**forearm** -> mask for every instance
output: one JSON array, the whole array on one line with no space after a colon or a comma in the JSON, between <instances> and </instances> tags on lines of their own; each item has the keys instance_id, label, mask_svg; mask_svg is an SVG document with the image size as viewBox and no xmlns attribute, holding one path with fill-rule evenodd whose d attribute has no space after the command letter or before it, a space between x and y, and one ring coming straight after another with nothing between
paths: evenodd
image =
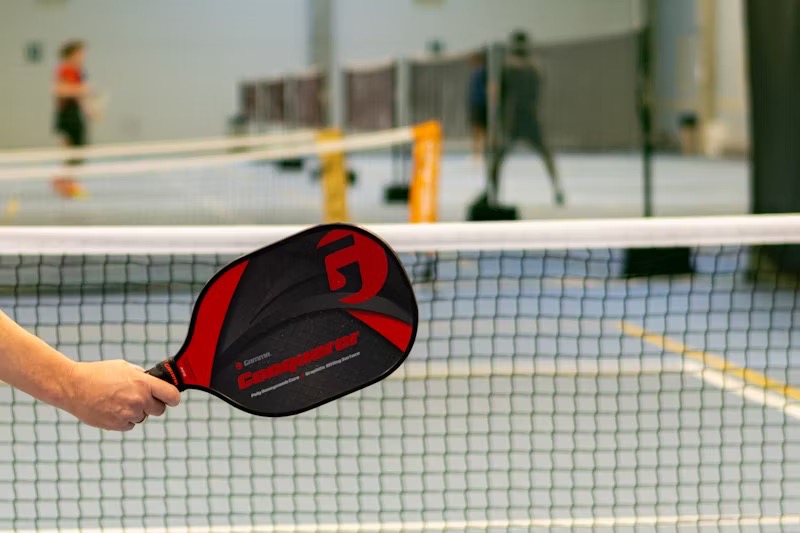
<instances>
[{"instance_id":1,"label":"forearm","mask_svg":"<svg viewBox=\"0 0 800 533\"><path fill-rule=\"evenodd\" d=\"M103 429L127 431L150 415L161 416L167 405L176 406L180 401L180 393L175 387L147 374L140 368L121 360L94 362L74 362L34 335L28 332L0 311L0 380L41 400L69 412L84 423Z\"/></svg>"},{"instance_id":2,"label":"forearm","mask_svg":"<svg viewBox=\"0 0 800 533\"><path fill-rule=\"evenodd\" d=\"M34 335L28 332L0 311L0 380L45 402L61 407L66 399L66 383L72 373L75 363Z\"/></svg>"}]
</instances>

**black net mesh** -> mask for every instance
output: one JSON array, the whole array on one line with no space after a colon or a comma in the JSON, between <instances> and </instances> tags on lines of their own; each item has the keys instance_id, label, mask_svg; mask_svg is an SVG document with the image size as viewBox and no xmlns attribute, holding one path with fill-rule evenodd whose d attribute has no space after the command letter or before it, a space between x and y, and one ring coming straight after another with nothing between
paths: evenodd
<instances>
[{"instance_id":1,"label":"black net mesh","mask_svg":"<svg viewBox=\"0 0 800 533\"><path fill-rule=\"evenodd\" d=\"M588 151L619 150L631 151L640 149L641 139L638 109L640 33L636 32L617 35L530 47L530 60L540 75L538 94L530 96L528 106L534 110L539 122L535 128L551 147L560 150ZM471 125L469 91L471 80L478 69L487 68L488 74L487 106L492 107L492 98L502 98L510 92L503 86L503 67L508 58L507 48L500 44L485 50L475 50L465 54L409 60L408 101L410 119L413 124L435 119L442 123L446 138L450 140L465 140L469 138ZM495 109L503 108L504 102L494 101ZM488 126L492 125L492 119L487 117Z\"/></svg>"},{"instance_id":2,"label":"black net mesh","mask_svg":"<svg viewBox=\"0 0 800 533\"><path fill-rule=\"evenodd\" d=\"M10 165L0 164L0 203L5 207L0 217L6 224L25 225L117 225L310 224L323 222L325 201L318 135L310 127L326 109L321 103L295 115L300 130L209 140L213 143L242 141L242 147L183 152L184 148L207 140L179 140L158 145L170 151L155 153L147 151L152 145L122 145L130 151L112 158L95 155L85 159L83 165L70 168L69 175L79 181L86 195L78 201L68 201L54 192L49 180L62 176L64 171L49 160ZM388 222L406 222L409 217L407 205L386 206L380 203L384 187L401 180L410 181L412 173L409 157L412 137L398 138L377 132L357 137L347 136L341 153L351 177L346 198L351 220L361 223ZM317 89L317 82L307 84Z\"/></svg>"},{"instance_id":3,"label":"black net mesh","mask_svg":"<svg viewBox=\"0 0 800 533\"><path fill-rule=\"evenodd\" d=\"M409 101L411 123L419 123L431 120L437 120L442 124L444 136L448 139L467 139L470 133L468 91L471 77L476 68L475 56L486 56L486 50L476 50L468 54L413 60L409 61Z\"/></svg>"},{"instance_id":4,"label":"black net mesh","mask_svg":"<svg viewBox=\"0 0 800 533\"><path fill-rule=\"evenodd\" d=\"M403 255L419 301L421 321L417 343L402 371L380 384L309 413L286 419L255 419L197 391L185 392L183 405L125 435L103 433L5 386L0 389L0 530L65 528L221 526L306 527L303 531L421 530L502 531L557 527L655 529L656 525L792 529L800 499L800 391L800 342L797 286L772 280L750 281L751 250L739 247L710 247L693 250L694 276L623 280L623 250L421 252ZM0 262L0 307L20 323L71 356L83 361L121 357L147 367L176 352L184 338L192 304L201 286L229 257L208 255L96 256L4 256Z\"/></svg>"},{"instance_id":5,"label":"black net mesh","mask_svg":"<svg viewBox=\"0 0 800 533\"><path fill-rule=\"evenodd\" d=\"M257 91L258 89L255 83L248 82L240 84L239 89L239 110L242 116L246 118L246 120L251 121L255 120L257 116Z\"/></svg>"},{"instance_id":6,"label":"black net mesh","mask_svg":"<svg viewBox=\"0 0 800 533\"><path fill-rule=\"evenodd\" d=\"M344 121L346 129L354 131L372 131L392 128L397 125L397 64L393 62L378 66L344 69L343 75L344 81Z\"/></svg>"},{"instance_id":7,"label":"black net mesh","mask_svg":"<svg viewBox=\"0 0 800 533\"><path fill-rule=\"evenodd\" d=\"M286 120L285 101L285 87L283 81L279 79L265 81L262 85L265 97L265 111L268 122L277 124L281 124Z\"/></svg>"},{"instance_id":8,"label":"black net mesh","mask_svg":"<svg viewBox=\"0 0 800 533\"><path fill-rule=\"evenodd\" d=\"M556 148L579 150L638 150L642 142L638 114L638 75L640 37L638 33L540 47L534 53L543 73L541 118L550 143Z\"/></svg>"},{"instance_id":9,"label":"black net mesh","mask_svg":"<svg viewBox=\"0 0 800 533\"><path fill-rule=\"evenodd\" d=\"M285 119L290 127L311 128L319 128L328 123L327 99L326 95L325 78L322 73L316 72L304 74L300 76L287 78L284 83L284 92L287 106Z\"/></svg>"}]
</instances>

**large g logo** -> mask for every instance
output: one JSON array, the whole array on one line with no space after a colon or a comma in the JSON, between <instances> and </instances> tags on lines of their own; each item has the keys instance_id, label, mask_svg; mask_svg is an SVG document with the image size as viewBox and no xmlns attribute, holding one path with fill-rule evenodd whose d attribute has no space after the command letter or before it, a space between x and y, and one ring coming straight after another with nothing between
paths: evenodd
<instances>
[{"instance_id":1,"label":"large g logo","mask_svg":"<svg viewBox=\"0 0 800 533\"><path fill-rule=\"evenodd\" d=\"M351 304L356 304L365 302L377 295L383 287L388 275L388 260L384 248L378 243L363 234L351 230L337 229L329 232L320 240L317 249L346 238L352 238L354 244L336 251L326 256L325 263L329 286L332 291L337 291L343 289L347 283L347 279L340 271L343 267L353 264L358 264L361 280L361 287L359 291L346 297L341 298L340 302Z\"/></svg>"}]
</instances>

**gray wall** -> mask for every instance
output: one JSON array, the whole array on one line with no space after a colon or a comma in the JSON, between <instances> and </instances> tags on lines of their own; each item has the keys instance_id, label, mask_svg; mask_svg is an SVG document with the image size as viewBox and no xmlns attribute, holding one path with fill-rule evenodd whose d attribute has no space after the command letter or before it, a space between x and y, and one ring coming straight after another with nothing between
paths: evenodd
<instances>
[{"instance_id":1,"label":"gray wall","mask_svg":"<svg viewBox=\"0 0 800 533\"><path fill-rule=\"evenodd\" d=\"M415 0L331 0L334 4L333 24L334 32L333 73L346 64L381 61L394 58L424 55L430 42L437 40L443 44L446 52L464 52L492 42L505 39L514 29L525 29L537 43L553 43L621 33L640 26L642 21L642 0L442 0L430 2ZM341 80L333 76L332 101L340 102ZM338 124L341 115L334 108L333 119Z\"/></svg>"},{"instance_id":2,"label":"gray wall","mask_svg":"<svg viewBox=\"0 0 800 533\"><path fill-rule=\"evenodd\" d=\"M92 81L111 94L107 118L95 127L92 138L97 142L126 141L217 135L224 131L226 120L237 109L237 81L304 69L313 55L309 35L313 3L325 0L163 0L159 1L101 0L0 0L0 148L56 144L50 128L52 111L51 84L57 48L66 39L80 37L90 42L88 70ZM639 26L642 17L640 0L443 0L426 4L415 0L331 0L332 64L336 67L342 64L421 54L432 39L441 40L449 51L465 50L505 36L513 29L526 28L538 42L555 42L618 33ZM657 88L659 98L658 121L660 128L674 135L679 111L694 107L697 95L692 65L696 31L696 0L662 0L659 5ZM718 0L717 113L731 144L745 145L747 136L741 0ZM44 44L44 60L37 65L24 62L24 46L33 40ZM333 102L338 98L338 84L334 84Z\"/></svg>"},{"instance_id":3,"label":"gray wall","mask_svg":"<svg viewBox=\"0 0 800 533\"><path fill-rule=\"evenodd\" d=\"M224 131L226 120L237 106L237 81L306 68L313 55L309 30L314 19L313 0L38 0L0 1L0 147L7 148L56 144L50 129L52 110L50 90L58 46L68 38L80 37L90 43L88 70L91 80L110 94L111 100L105 120L95 126L92 137L95 142L126 141L217 135ZM441 0L439 8L412 0L332 0L333 65L422 53L430 39L441 39L450 51L464 50L503 37L514 28L526 28L541 42L621 32L638 22L640 0ZM22 50L31 40L43 43L45 58L40 64L26 64ZM332 98L339 96L335 85Z\"/></svg>"},{"instance_id":4,"label":"gray wall","mask_svg":"<svg viewBox=\"0 0 800 533\"><path fill-rule=\"evenodd\" d=\"M336 56L339 61L363 61L424 53L426 44L434 39L441 40L449 51L466 50L504 37L517 28L527 29L536 41L550 42L619 33L639 24L640 0L442 0L440 4L429 6L416 0L335 0Z\"/></svg>"},{"instance_id":5,"label":"gray wall","mask_svg":"<svg viewBox=\"0 0 800 533\"><path fill-rule=\"evenodd\" d=\"M111 99L106 118L94 128L92 137L96 142L123 141L217 135L223 133L227 118L237 109L237 80L305 66L308 57L306 31L307 25L306 2L297 0L159 0L2 0L0 4L0 146L5 148L56 144L56 139L51 132L52 109L51 86L58 47L67 39L79 37L89 42L88 71L91 80L110 94ZM44 44L44 60L38 64L26 64L23 51L26 43L36 40Z\"/></svg>"}]
</instances>

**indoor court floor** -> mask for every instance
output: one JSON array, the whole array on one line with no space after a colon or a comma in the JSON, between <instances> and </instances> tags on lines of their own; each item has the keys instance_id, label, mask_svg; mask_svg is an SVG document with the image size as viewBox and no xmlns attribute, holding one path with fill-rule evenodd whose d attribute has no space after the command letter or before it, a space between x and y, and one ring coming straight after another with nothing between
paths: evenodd
<instances>
[{"instance_id":1,"label":"indoor court floor","mask_svg":"<svg viewBox=\"0 0 800 533\"><path fill-rule=\"evenodd\" d=\"M0 221L6 224L102 224L301 224L322 222L322 194L319 182L310 178L318 164L312 159L301 171L281 170L273 163L236 165L195 170L147 173L86 179L88 198L64 200L53 193L47 180L9 180L0 189ZM631 154L584 154L566 153L556 156L568 200L564 208L553 207L551 189L539 157L522 153L510 155L503 172L501 201L519 206L521 218L582 218L642 216L642 157ZM709 215L746 213L749 208L748 166L744 160L712 160L659 155L654 162L654 202L656 215ZM347 192L351 219L356 223L407 222L407 205L385 205L382 191L393 179L393 164L389 155L377 153L348 157L348 165L358 174L358 183ZM440 221L464 221L468 205L483 191L483 164L462 153L443 157L439 196Z\"/></svg>"}]
</instances>

